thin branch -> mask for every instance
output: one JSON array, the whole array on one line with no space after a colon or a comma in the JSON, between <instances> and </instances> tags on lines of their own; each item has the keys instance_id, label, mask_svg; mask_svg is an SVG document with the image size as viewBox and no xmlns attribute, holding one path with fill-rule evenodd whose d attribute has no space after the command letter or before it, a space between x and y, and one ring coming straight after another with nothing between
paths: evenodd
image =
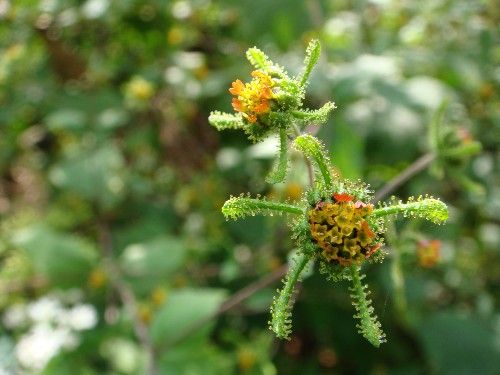
<instances>
[{"instance_id":1,"label":"thin branch","mask_svg":"<svg viewBox=\"0 0 500 375\"><path fill-rule=\"evenodd\" d=\"M434 153L427 153L418 159L379 190L377 192L375 196L372 200L372 202L377 202L379 201L411 178L418 173L426 168L436 157Z\"/></svg>"},{"instance_id":2,"label":"thin branch","mask_svg":"<svg viewBox=\"0 0 500 375\"><path fill-rule=\"evenodd\" d=\"M132 291L122 279L120 270L114 259L112 252L112 242L109 227L107 221L101 218L98 223L99 238L111 284L113 288L117 292L124 307L128 314L133 318L135 335L148 354L148 360L146 374L151 375L159 374L156 370L154 348L150 339L147 327L138 314L137 301Z\"/></svg>"}]
</instances>

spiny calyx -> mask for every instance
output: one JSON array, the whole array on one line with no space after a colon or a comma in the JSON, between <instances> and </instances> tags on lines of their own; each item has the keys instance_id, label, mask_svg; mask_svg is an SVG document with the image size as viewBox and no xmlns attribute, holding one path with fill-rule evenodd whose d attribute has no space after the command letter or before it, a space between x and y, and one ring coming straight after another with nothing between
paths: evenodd
<instances>
[{"instance_id":1,"label":"spiny calyx","mask_svg":"<svg viewBox=\"0 0 500 375\"><path fill-rule=\"evenodd\" d=\"M372 231L365 217L371 213L374 205L365 203L360 200L354 201L354 197L344 193L342 194L333 194L332 201L319 201L315 208L308 211L308 215L310 223L310 229L312 240L319 245L322 260L334 264L340 264L347 266L354 264L360 265L364 259L369 258L381 245L373 243L377 238L377 234Z\"/></svg>"}]
</instances>

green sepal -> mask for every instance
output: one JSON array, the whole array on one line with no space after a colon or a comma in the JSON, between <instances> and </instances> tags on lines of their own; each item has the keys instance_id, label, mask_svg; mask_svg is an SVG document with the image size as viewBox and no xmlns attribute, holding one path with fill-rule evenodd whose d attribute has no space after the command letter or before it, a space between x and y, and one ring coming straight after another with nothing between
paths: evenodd
<instances>
[{"instance_id":1,"label":"green sepal","mask_svg":"<svg viewBox=\"0 0 500 375\"><path fill-rule=\"evenodd\" d=\"M231 129L236 129L243 128L244 124L241 116L225 113L218 111L214 111L209 115L208 122L218 130Z\"/></svg>"},{"instance_id":2,"label":"green sepal","mask_svg":"<svg viewBox=\"0 0 500 375\"><path fill-rule=\"evenodd\" d=\"M272 201L268 201L264 198L256 197L258 198L252 198L242 195L238 197L232 197L226 201L222 208L222 211L226 218L238 219L248 216L254 216L258 214L266 216L272 216L275 214L291 213L292 214L303 214L303 210L293 205L286 203Z\"/></svg>"},{"instance_id":3,"label":"green sepal","mask_svg":"<svg viewBox=\"0 0 500 375\"><path fill-rule=\"evenodd\" d=\"M273 168L269 174L266 178L266 181L271 184L279 183L285 181L287 173L288 165L288 138L287 134L286 129L280 129L279 136L279 149L277 157L275 160Z\"/></svg>"},{"instance_id":4,"label":"green sepal","mask_svg":"<svg viewBox=\"0 0 500 375\"><path fill-rule=\"evenodd\" d=\"M352 292L351 297L353 300L353 305L355 306L357 313L354 317L359 319L361 321L356 325L359 333L361 333L374 347L379 348L380 344L386 341L384 332L382 331L380 322L378 322L377 317L374 313L374 309L371 305L371 300L367 299L367 285L362 285L361 282L365 275L359 275L358 265L351 265L349 268L350 273L349 278L354 285L348 289Z\"/></svg>"},{"instance_id":5,"label":"green sepal","mask_svg":"<svg viewBox=\"0 0 500 375\"><path fill-rule=\"evenodd\" d=\"M401 213L406 217L420 217L440 225L448 219L448 209L445 203L432 197L424 196L426 197L419 196L417 199L409 198L407 203L403 203L402 201L397 201L393 198L392 202L376 209L372 212L372 216L379 217Z\"/></svg>"},{"instance_id":6,"label":"green sepal","mask_svg":"<svg viewBox=\"0 0 500 375\"><path fill-rule=\"evenodd\" d=\"M330 188L332 187L332 180L330 172L332 168L331 162L325 151L322 143L316 138L310 135L305 134L296 138L294 144L294 148L304 154L313 164L316 168L325 187Z\"/></svg>"},{"instance_id":7,"label":"green sepal","mask_svg":"<svg viewBox=\"0 0 500 375\"><path fill-rule=\"evenodd\" d=\"M270 328L276 335L279 339L289 339L289 335L291 332L291 311L293 307L293 302L291 298L294 291L294 287L297 282L300 281L300 276L306 266L311 259L303 253L299 253L294 257L289 269L283 281L284 287L280 290L278 290L279 296L273 298L273 304L271 308L271 320L269 323Z\"/></svg>"},{"instance_id":8,"label":"green sepal","mask_svg":"<svg viewBox=\"0 0 500 375\"><path fill-rule=\"evenodd\" d=\"M321 46L318 40L314 39L309 42L306 52L306 56L304 62L304 72L296 78L301 86L305 86L312 70L316 64L319 58L321 51Z\"/></svg>"}]
</instances>

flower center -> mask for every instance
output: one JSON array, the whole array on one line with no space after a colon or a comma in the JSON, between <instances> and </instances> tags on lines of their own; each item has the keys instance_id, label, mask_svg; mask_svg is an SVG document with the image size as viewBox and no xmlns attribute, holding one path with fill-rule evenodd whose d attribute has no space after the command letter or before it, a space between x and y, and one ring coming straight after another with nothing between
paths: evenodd
<instances>
[{"instance_id":1,"label":"flower center","mask_svg":"<svg viewBox=\"0 0 500 375\"><path fill-rule=\"evenodd\" d=\"M319 202L314 209L310 210L308 214L310 221L310 228L312 239L322 248L321 255L325 261L337 264L348 266L354 263L359 264L366 258L370 257L381 245L372 245L372 241L375 239L376 235L369 227L365 217L372 212L373 205L363 203L362 201L352 202L355 197L345 194L333 194L334 202Z\"/></svg>"},{"instance_id":2,"label":"flower center","mask_svg":"<svg viewBox=\"0 0 500 375\"><path fill-rule=\"evenodd\" d=\"M270 76L263 72L259 71L255 71L251 73L254 78L250 83L244 84L242 81L238 80L232 83L232 88L229 89L230 93L237 96L237 98L233 98L232 103L233 108L238 112L242 113L244 118L253 123L257 121L257 116L264 114L270 111L270 104L269 100L275 97L270 87L274 86L274 82Z\"/></svg>"}]
</instances>

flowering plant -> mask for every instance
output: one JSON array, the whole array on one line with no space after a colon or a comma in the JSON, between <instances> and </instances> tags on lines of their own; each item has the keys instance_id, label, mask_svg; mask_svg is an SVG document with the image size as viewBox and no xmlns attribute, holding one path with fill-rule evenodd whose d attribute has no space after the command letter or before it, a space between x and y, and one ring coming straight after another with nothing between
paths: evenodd
<instances>
[{"instance_id":1,"label":"flowering plant","mask_svg":"<svg viewBox=\"0 0 500 375\"><path fill-rule=\"evenodd\" d=\"M381 262L384 256L383 246L384 219L401 213L405 217L416 216L439 224L447 220L448 214L447 206L441 201L430 196L411 198L405 203L394 199L388 204L372 204L372 193L367 184L343 179L336 173L322 143L314 136L300 133L300 127L315 122L325 122L334 105L330 102L318 111L300 110L307 78L319 55L320 47L318 41L312 41L307 50L304 72L299 78L290 79L283 69L275 65L261 52L254 47L246 54L252 64L261 68L252 74L255 80L245 85L238 79L229 91L239 97L233 100L233 107L239 114L233 115L214 112L210 117L210 122L219 129L234 127L243 128L253 140L258 140L275 130L280 133L281 145L278 167L271 175L270 182L283 181L286 175L286 153L289 144L304 155L315 177L298 203L271 201L259 196L252 198L248 195L230 198L221 209L226 218L238 219L246 216L286 214L297 246L296 256L285 277L284 284L272 306L270 328L279 338L288 338L291 331L292 296L295 285L308 265L315 261L319 262L321 272L335 282L346 278L352 282L350 289L359 322L357 326L361 334L377 348L386 339L369 300L367 288L361 281L364 277L360 271L364 261Z\"/></svg>"}]
</instances>

